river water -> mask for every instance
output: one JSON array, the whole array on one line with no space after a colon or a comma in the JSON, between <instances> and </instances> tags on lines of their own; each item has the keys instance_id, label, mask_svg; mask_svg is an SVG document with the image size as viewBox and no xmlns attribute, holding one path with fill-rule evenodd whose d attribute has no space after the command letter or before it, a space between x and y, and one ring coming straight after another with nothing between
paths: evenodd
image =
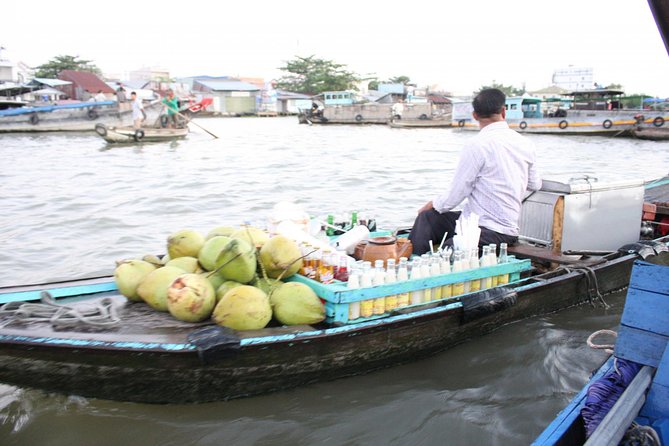
<instances>
[{"instance_id":1,"label":"river water","mask_svg":"<svg viewBox=\"0 0 669 446\"><path fill-rule=\"evenodd\" d=\"M110 147L94 134L0 134L0 245L0 287L110 274L115 260L164 251L166 237L177 230L188 227L205 232L219 225L265 224L273 205L280 201L295 201L312 215L358 211L376 219L382 228L410 225L417 209L436 193L448 187L463 143L474 134L446 129L394 129L384 126L306 126L292 118L203 118L195 121L221 138L215 139L194 125L186 141ZM0 445L106 445L129 444L191 445L414 444L490 445L529 444L578 390L606 355L586 348L584 339L595 330L617 326L624 296L608 296L609 310L584 306L502 327L492 334L473 340L428 359L366 375L241 400L187 406L123 403L50 394L0 384ZM533 135L543 177L565 180L585 175L604 181L652 179L669 173L668 144L619 138Z\"/></svg>"}]
</instances>

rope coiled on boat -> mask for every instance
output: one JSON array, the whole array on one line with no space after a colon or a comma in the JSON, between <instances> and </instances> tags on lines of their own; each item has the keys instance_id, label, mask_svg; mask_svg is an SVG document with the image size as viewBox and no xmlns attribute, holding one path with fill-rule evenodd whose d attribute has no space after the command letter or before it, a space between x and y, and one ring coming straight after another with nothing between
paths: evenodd
<instances>
[{"instance_id":1,"label":"rope coiled on boat","mask_svg":"<svg viewBox=\"0 0 669 446\"><path fill-rule=\"evenodd\" d=\"M562 266L556 269L558 270L563 270L569 273L577 271L585 275L589 302L594 307L596 301L599 301L603 308L607 309L611 307L609 306L604 299L599 289L596 273L593 269L587 266Z\"/></svg>"},{"instance_id":2,"label":"rope coiled on boat","mask_svg":"<svg viewBox=\"0 0 669 446\"><path fill-rule=\"evenodd\" d=\"M1 325L5 326L15 322L29 323L34 322L49 322L54 329L82 324L94 327L110 327L118 324L121 320L118 316L115 306L111 298L104 298L93 304L71 306L58 304L49 292L42 292L40 303L22 302L10 302L0 306L0 318L8 319Z\"/></svg>"}]
</instances>

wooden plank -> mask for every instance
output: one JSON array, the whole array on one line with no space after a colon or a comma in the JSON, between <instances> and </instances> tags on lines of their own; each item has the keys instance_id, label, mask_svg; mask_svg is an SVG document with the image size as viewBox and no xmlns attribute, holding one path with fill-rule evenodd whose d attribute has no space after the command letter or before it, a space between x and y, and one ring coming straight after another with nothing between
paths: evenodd
<instances>
[{"instance_id":1,"label":"wooden plank","mask_svg":"<svg viewBox=\"0 0 669 446\"><path fill-rule=\"evenodd\" d=\"M619 329L614 351L615 356L649 366L658 367L668 341L669 337L632 327L621 325Z\"/></svg>"},{"instance_id":2,"label":"wooden plank","mask_svg":"<svg viewBox=\"0 0 669 446\"><path fill-rule=\"evenodd\" d=\"M669 296L648 291L636 288L630 288L628 291L625 305L621 319L621 324L627 326L649 331L669 337ZM632 276L636 276L636 269Z\"/></svg>"},{"instance_id":3,"label":"wooden plank","mask_svg":"<svg viewBox=\"0 0 669 446\"><path fill-rule=\"evenodd\" d=\"M645 401L645 392L651 382L652 376L654 371L652 367L644 366L639 372L611 409L585 444L587 446L606 446L619 444L627 429L638 414L640 409Z\"/></svg>"},{"instance_id":4,"label":"wooden plank","mask_svg":"<svg viewBox=\"0 0 669 446\"><path fill-rule=\"evenodd\" d=\"M642 411L642 415L653 419L669 417L669 348L665 348L665 350L658 367L649 392L647 402Z\"/></svg>"},{"instance_id":5,"label":"wooden plank","mask_svg":"<svg viewBox=\"0 0 669 446\"><path fill-rule=\"evenodd\" d=\"M630 282L630 288L633 288L650 291L669 296L669 268L665 266L639 261L635 261L633 272Z\"/></svg>"},{"instance_id":6,"label":"wooden plank","mask_svg":"<svg viewBox=\"0 0 669 446\"><path fill-rule=\"evenodd\" d=\"M558 254L562 253L562 239L563 233L564 211L564 196L560 196L557 200L554 207L553 220L552 236L553 248L552 246L553 253Z\"/></svg>"},{"instance_id":7,"label":"wooden plank","mask_svg":"<svg viewBox=\"0 0 669 446\"><path fill-rule=\"evenodd\" d=\"M580 264L597 263L601 262L601 258L597 257L593 258L588 261L584 260L582 255L563 255L548 248L538 246L522 244L519 244L508 247L508 252L518 257L541 261L545 261L553 263L566 264Z\"/></svg>"}]
</instances>

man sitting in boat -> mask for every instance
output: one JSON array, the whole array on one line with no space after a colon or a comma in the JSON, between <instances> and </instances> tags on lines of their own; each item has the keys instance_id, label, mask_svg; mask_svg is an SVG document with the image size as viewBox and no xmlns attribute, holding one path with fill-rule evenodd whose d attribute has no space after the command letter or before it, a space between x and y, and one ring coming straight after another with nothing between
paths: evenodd
<instances>
[{"instance_id":1,"label":"man sitting in boat","mask_svg":"<svg viewBox=\"0 0 669 446\"><path fill-rule=\"evenodd\" d=\"M462 212L467 215L474 213L478 215L481 231L479 246L504 243L510 245L517 242L519 231L519 219L523 197L527 190L535 191L541 188L542 182L537 171L535 147L531 141L510 128L505 120L505 94L497 89L488 89L480 91L472 102L474 119L479 122L480 133L464 146L449 192L439 195L420 209L409 237L413 245L413 253L420 255L430 250L430 241L438 245L447 232L447 244L452 244L452 238L455 234L456 222L462 211L452 210L466 199Z\"/></svg>"}]
</instances>

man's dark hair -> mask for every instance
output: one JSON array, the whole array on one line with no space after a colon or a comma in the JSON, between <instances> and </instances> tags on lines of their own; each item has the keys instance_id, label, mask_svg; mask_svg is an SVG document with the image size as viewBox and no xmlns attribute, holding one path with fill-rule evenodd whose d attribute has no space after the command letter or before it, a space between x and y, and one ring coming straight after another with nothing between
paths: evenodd
<instances>
[{"instance_id":1,"label":"man's dark hair","mask_svg":"<svg viewBox=\"0 0 669 446\"><path fill-rule=\"evenodd\" d=\"M133 91L132 90L131 95L136 95L136 93L137 92Z\"/></svg>"},{"instance_id":2,"label":"man's dark hair","mask_svg":"<svg viewBox=\"0 0 669 446\"><path fill-rule=\"evenodd\" d=\"M484 89L479 92L472 101L473 108L474 110L480 118L488 118L492 115L497 114L501 114L502 110L505 106L505 101L506 97L504 93L498 89Z\"/></svg>"}]
</instances>

